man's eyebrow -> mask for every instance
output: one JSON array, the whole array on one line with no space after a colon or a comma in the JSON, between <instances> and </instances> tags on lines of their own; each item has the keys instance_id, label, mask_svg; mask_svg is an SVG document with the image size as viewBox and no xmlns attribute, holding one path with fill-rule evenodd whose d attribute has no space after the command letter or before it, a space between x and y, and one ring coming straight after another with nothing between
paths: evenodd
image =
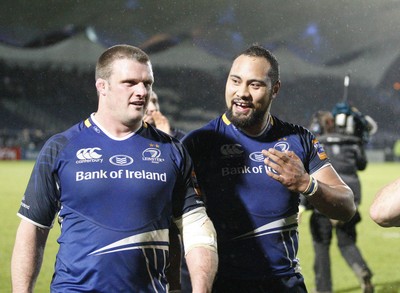
<instances>
[{"instance_id":1,"label":"man's eyebrow","mask_svg":"<svg viewBox=\"0 0 400 293\"><path fill-rule=\"evenodd\" d=\"M127 83L125 82L134 83L138 83L138 79L132 78L127 78L120 81L123 83Z\"/></svg>"},{"instance_id":2,"label":"man's eyebrow","mask_svg":"<svg viewBox=\"0 0 400 293\"><path fill-rule=\"evenodd\" d=\"M256 82L260 83L264 85L267 85L267 81L265 80L255 79L251 79L247 81L249 82L247 83L251 83Z\"/></svg>"},{"instance_id":3,"label":"man's eyebrow","mask_svg":"<svg viewBox=\"0 0 400 293\"><path fill-rule=\"evenodd\" d=\"M121 81L123 83L127 82L134 83L138 83L143 82L144 84L148 84L152 85L154 82L154 80L152 79L147 79L143 80L135 78L128 78Z\"/></svg>"},{"instance_id":4,"label":"man's eyebrow","mask_svg":"<svg viewBox=\"0 0 400 293\"><path fill-rule=\"evenodd\" d=\"M269 79L268 77L267 81L263 79L259 79L253 78L254 79L249 79L248 82L250 83L254 82L258 82L263 84L267 84L267 83ZM241 80L243 79L239 76L234 74L230 74L229 77L233 77Z\"/></svg>"}]
</instances>

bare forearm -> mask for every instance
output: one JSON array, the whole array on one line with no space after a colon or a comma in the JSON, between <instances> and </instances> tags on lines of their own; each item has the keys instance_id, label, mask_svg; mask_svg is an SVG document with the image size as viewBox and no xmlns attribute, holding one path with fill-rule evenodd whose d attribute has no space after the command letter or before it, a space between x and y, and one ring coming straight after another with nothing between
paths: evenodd
<instances>
[{"instance_id":1,"label":"bare forearm","mask_svg":"<svg viewBox=\"0 0 400 293\"><path fill-rule=\"evenodd\" d=\"M370 208L370 218L378 224L383 227L390 227L394 226L399 227L400 225L400 178L382 188L377 194Z\"/></svg>"},{"instance_id":2,"label":"bare forearm","mask_svg":"<svg viewBox=\"0 0 400 293\"><path fill-rule=\"evenodd\" d=\"M34 286L40 270L43 258L44 249L44 245L47 239L48 231L35 227L31 224L22 220L17 232L11 263L12 288L14 293L33 292Z\"/></svg>"},{"instance_id":3,"label":"bare forearm","mask_svg":"<svg viewBox=\"0 0 400 293\"><path fill-rule=\"evenodd\" d=\"M308 199L313 206L320 212L330 218L343 221L347 221L351 219L355 214L356 208L354 201L354 197L353 193L350 188L344 185L336 186L329 186L326 184L319 182L317 192L312 196Z\"/></svg>"},{"instance_id":4,"label":"bare forearm","mask_svg":"<svg viewBox=\"0 0 400 293\"><path fill-rule=\"evenodd\" d=\"M186 260L188 267L190 275L193 293L211 293L212 287L217 269L218 263L218 257L216 252L212 250L202 247L196 247L189 251L189 252L186 256Z\"/></svg>"},{"instance_id":5,"label":"bare forearm","mask_svg":"<svg viewBox=\"0 0 400 293\"><path fill-rule=\"evenodd\" d=\"M211 292L212 286L217 269L218 263L217 246L216 233L213 224L207 215L204 207L201 207L184 214L181 218L176 220L177 227L180 229L183 241L185 253L185 256L189 271L193 290L192 292L201 293L206 293Z\"/></svg>"},{"instance_id":6,"label":"bare forearm","mask_svg":"<svg viewBox=\"0 0 400 293\"><path fill-rule=\"evenodd\" d=\"M12 260L12 284L13 292L33 292L34 286L38 276L42 262L42 255L44 254L39 254L34 257L33 258L31 253L27 251L23 251L22 249L15 248Z\"/></svg>"},{"instance_id":7,"label":"bare forearm","mask_svg":"<svg viewBox=\"0 0 400 293\"><path fill-rule=\"evenodd\" d=\"M275 149L270 149L261 151L265 157L264 163L277 172L267 172L268 175L287 187L290 191L306 195L311 204L322 213L331 218L343 221L347 221L351 219L355 213L356 209L354 201L354 196L351 190L341 179L331 165L325 165L310 176L306 171L302 162L298 156L292 151L281 152Z\"/></svg>"}]
</instances>

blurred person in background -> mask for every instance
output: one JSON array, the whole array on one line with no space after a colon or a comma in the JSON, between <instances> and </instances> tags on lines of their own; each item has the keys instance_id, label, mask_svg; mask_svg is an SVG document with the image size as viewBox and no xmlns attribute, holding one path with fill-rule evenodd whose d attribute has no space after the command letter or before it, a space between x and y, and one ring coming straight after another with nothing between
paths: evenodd
<instances>
[{"instance_id":1,"label":"blurred person in background","mask_svg":"<svg viewBox=\"0 0 400 293\"><path fill-rule=\"evenodd\" d=\"M358 210L361 200L361 185L357 172L365 169L367 165L367 160L362 135L356 135L355 133L364 133L361 131L350 130L351 124L355 126L354 117L349 117L352 112L346 113L347 110L338 112L334 118L332 113L328 111L319 111L314 114L310 128L326 151L332 165L342 179L352 190L354 194L354 199L357 209L355 216L348 222L333 220L319 212L318 209L309 206L306 199L302 197L302 206L313 209L310 221L310 226L315 254L314 266L316 293L327 293L332 292L331 264L329 251L332 238L332 232L335 228L339 249L343 257L360 281L363 292L368 293L373 292L374 288L371 281L372 273L356 244L357 237L356 226L361 220L360 212Z\"/></svg>"},{"instance_id":2,"label":"blurred person in background","mask_svg":"<svg viewBox=\"0 0 400 293\"><path fill-rule=\"evenodd\" d=\"M152 91L144 118L144 121L152 125L170 135L180 140L184 137L185 133L182 131L171 126L169 119L161 113L160 106L158 96L156 92Z\"/></svg>"},{"instance_id":3,"label":"blurred person in background","mask_svg":"<svg viewBox=\"0 0 400 293\"><path fill-rule=\"evenodd\" d=\"M169 234L170 244L169 256L170 260L170 265L166 272L170 286L171 292L179 292L181 288L180 279L180 270L181 258L185 257L184 256L180 233L175 224L173 224L170 228ZM157 93L153 90L150 95L149 102L145 114L144 118L144 122L148 123L179 140L180 140L184 137L185 133L178 129L172 127L167 117L163 115L160 109L159 99Z\"/></svg>"}]
</instances>

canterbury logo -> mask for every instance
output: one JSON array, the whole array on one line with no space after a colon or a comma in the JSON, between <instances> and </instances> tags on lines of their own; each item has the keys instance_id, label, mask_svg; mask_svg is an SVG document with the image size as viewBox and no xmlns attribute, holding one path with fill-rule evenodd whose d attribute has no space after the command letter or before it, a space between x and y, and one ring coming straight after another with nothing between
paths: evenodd
<instances>
[{"instance_id":1,"label":"canterbury logo","mask_svg":"<svg viewBox=\"0 0 400 293\"><path fill-rule=\"evenodd\" d=\"M97 153L97 151L99 151L102 149L98 147L93 147L95 148L87 148L81 149L77 151L76 156L78 159L83 160L98 159L102 157L102 155Z\"/></svg>"},{"instance_id":2,"label":"canterbury logo","mask_svg":"<svg viewBox=\"0 0 400 293\"><path fill-rule=\"evenodd\" d=\"M222 145L220 149L221 154L226 155L224 156L238 155L242 154L244 152L241 145L239 144L225 144L227 145Z\"/></svg>"}]
</instances>

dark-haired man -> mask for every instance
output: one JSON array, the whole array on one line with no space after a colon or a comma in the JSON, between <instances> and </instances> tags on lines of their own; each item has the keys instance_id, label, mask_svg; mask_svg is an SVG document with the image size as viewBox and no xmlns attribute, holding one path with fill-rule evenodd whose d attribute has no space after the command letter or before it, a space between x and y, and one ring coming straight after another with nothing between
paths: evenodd
<instances>
[{"instance_id":1,"label":"dark-haired man","mask_svg":"<svg viewBox=\"0 0 400 293\"><path fill-rule=\"evenodd\" d=\"M355 213L355 208L352 191L340 178L330 164L325 153L312 133L303 127L285 122L270 114L271 102L277 97L280 87L278 62L272 53L260 46L254 44L236 57L230 70L226 84L225 99L227 107L226 112L203 127L188 134L183 141L193 159L198 180L204 191L208 214L214 223L218 236L219 267L213 289L214 293L237 292L306 292L305 286L297 256L298 248L298 223L297 219L300 193L305 194L313 205L330 217L345 221L349 220Z\"/></svg>"}]
</instances>

